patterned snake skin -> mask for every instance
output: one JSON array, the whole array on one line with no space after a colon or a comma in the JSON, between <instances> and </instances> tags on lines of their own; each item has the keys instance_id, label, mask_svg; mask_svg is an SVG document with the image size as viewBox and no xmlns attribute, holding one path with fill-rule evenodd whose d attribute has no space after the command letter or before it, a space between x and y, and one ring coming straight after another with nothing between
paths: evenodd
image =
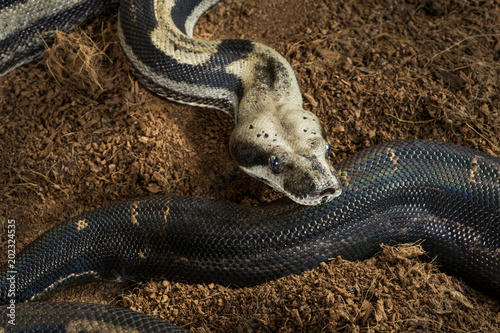
<instances>
[{"instance_id":1,"label":"patterned snake skin","mask_svg":"<svg viewBox=\"0 0 500 333\"><path fill-rule=\"evenodd\" d=\"M313 205L330 200L340 194L340 182L329 160L331 149L326 137L326 133L317 116L303 108L303 100L295 73L285 58L271 48L249 40L201 40L193 38L193 28L199 17L221 0L0 0L0 76L43 54L46 46L53 40L55 30L68 31L87 22L106 11L111 11L119 5L118 34L123 51L136 78L151 91L172 101L218 109L225 112L234 120L235 126L229 139L229 150L233 159L244 172L283 193L293 200L304 205Z\"/></svg>"},{"instance_id":2,"label":"patterned snake skin","mask_svg":"<svg viewBox=\"0 0 500 333\"><path fill-rule=\"evenodd\" d=\"M431 141L410 140L392 142L367 149L349 158L337 165L344 187L341 195L330 202L314 206L300 206L288 200L281 200L258 207L247 207L231 203L191 197L154 197L125 201L75 217L53 228L32 243L19 255L13 267L4 266L0 273L0 300L3 304L38 299L67 286L101 279L115 281L138 281L156 277L189 282L213 282L226 285L241 286L254 285L286 275L310 269L338 255L347 260L367 258L377 252L381 243L400 243L424 240L423 246L431 256L435 256L444 271L462 277L465 281L500 300L500 159L468 148ZM64 327L66 322L76 321L73 311L59 311L64 305L48 303L47 308L56 315L50 319ZM31 307L21 316L21 305L16 303L18 323L24 320L28 328L34 327ZM148 331L133 320L120 322L115 320L113 324ZM16 292L9 296L11 272L15 270ZM7 317L9 310L5 306L0 312L0 323ZM14 327L4 324L7 333Z\"/></svg>"}]
</instances>

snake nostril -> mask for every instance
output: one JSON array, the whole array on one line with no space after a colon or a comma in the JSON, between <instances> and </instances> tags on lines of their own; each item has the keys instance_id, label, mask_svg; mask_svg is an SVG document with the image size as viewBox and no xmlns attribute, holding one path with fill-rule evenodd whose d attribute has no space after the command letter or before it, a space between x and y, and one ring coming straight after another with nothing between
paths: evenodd
<instances>
[{"instance_id":1,"label":"snake nostril","mask_svg":"<svg viewBox=\"0 0 500 333\"><path fill-rule=\"evenodd\" d=\"M338 189L332 188L328 188L320 192L320 195L323 196L337 195L338 193Z\"/></svg>"}]
</instances>

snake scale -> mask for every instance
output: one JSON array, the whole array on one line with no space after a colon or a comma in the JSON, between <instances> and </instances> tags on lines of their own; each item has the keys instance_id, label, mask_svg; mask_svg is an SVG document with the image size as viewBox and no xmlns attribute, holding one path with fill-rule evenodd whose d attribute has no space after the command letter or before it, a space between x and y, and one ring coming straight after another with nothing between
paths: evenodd
<instances>
[{"instance_id":1,"label":"snake scale","mask_svg":"<svg viewBox=\"0 0 500 333\"><path fill-rule=\"evenodd\" d=\"M444 271L460 276L467 282L494 297L500 298L500 159L468 148L432 141L408 140L378 145L359 152L336 166L344 185L341 195L329 202L313 206L303 206L286 199L253 208L232 203L192 197L154 197L124 201L73 218L51 229L26 248L18 257L13 267L4 266L0 274L0 301L4 304L16 303L16 324L27 331L41 312L54 314L48 320L64 327L92 321L88 310L77 319L75 313L63 308L75 306L56 303L19 303L28 300L36 300L70 285L98 280L123 281L138 281L156 277L189 282L210 282L235 286L253 285L293 273L299 273L339 255L348 260L366 258L377 252L381 243L425 241L421 243L431 256L435 256ZM153 332L146 319L129 320L123 314L104 324ZM0 309L0 323L9 313L8 306ZM8 271L14 271L16 291L9 296L13 274ZM150 325L158 325L158 320L152 320ZM12 326L4 324L7 333ZM172 328L165 323L165 332Z\"/></svg>"},{"instance_id":2,"label":"snake scale","mask_svg":"<svg viewBox=\"0 0 500 333\"><path fill-rule=\"evenodd\" d=\"M288 195L295 203L286 198L257 208L199 198L161 196L124 201L73 218L48 231L1 268L0 276L0 323L0 332L174 332L183 330L165 322L124 309L91 304L32 302L72 285L100 280L127 282L159 277L188 282L211 282L235 286L253 285L294 273L299 273L339 255L348 260L366 258L377 252L380 243L424 241L423 246L442 266L443 270L462 277L467 282L496 298L500 298L500 159L468 148L430 141L398 141L369 148L332 167L327 160L331 150L318 119L311 113L302 109L302 100L296 79L289 64L276 52L260 44L243 40L199 41L192 39L193 28L198 18L219 0L147 1L122 0L120 4L119 37L133 72L145 86L159 95L184 103L216 108L229 114L237 124L230 140L230 152L242 169ZM0 75L42 55L45 43L50 43L55 28L65 31L84 24L117 5L117 1L83 0L1 0L0 5Z\"/></svg>"}]
</instances>

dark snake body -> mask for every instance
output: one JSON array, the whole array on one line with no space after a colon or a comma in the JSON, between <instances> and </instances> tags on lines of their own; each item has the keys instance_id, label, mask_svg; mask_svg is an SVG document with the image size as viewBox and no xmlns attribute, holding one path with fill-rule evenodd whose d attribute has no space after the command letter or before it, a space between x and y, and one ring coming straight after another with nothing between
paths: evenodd
<instances>
[{"instance_id":1,"label":"dark snake body","mask_svg":"<svg viewBox=\"0 0 500 333\"><path fill-rule=\"evenodd\" d=\"M431 257L435 256L444 271L461 277L467 282L500 300L500 159L468 148L431 141L410 140L393 142L372 147L354 155L336 166L344 185L341 195L330 202L314 206L300 206L288 200L281 200L258 207L247 207L231 203L191 197L152 197L121 202L73 218L53 228L32 243L18 256L14 267L4 266L0 274L0 301L6 305L13 299L18 302L40 298L67 286L96 280L137 281L158 277L189 282L211 282L235 286L254 285L283 276L304 271L339 255L348 260L367 258L378 251L381 243L402 243L423 240L422 244ZM9 271L15 271L17 290L11 299L9 295ZM67 311L61 311L60 322L73 320ZM0 322L5 319L9 309L0 310ZM28 308L27 325L32 325L32 311ZM17 320L23 320L19 303ZM60 305L48 304L51 309Z\"/></svg>"}]
</instances>

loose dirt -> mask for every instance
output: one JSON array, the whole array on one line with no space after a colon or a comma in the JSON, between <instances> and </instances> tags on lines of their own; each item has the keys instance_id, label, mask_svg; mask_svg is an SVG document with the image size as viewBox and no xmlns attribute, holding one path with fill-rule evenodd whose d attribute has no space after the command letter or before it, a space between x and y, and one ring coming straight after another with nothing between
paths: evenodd
<instances>
[{"instance_id":1,"label":"loose dirt","mask_svg":"<svg viewBox=\"0 0 500 333\"><path fill-rule=\"evenodd\" d=\"M132 76L118 44L115 15L74 33L60 35L47 57L0 77L0 218L4 245L7 219L16 219L18 250L52 226L72 216L121 199L158 194L210 197L254 206L281 196L275 191L239 172L228 154L228 139L234 124L221 112L171 103L149 93ZM308 110L320 116L334 151L334 164L368 146L397 139L418 138L451 142L500 156L500 7L498 1L444 1L282 0L228 0L201 19L194 34L199 38L245 38L264 43L286 56L297 73ZM58 295L54 299L93 301L124 306L167 320L196 332L366 332L385 331L500 332L499 304L454 278L441 273L435 265L422 261L420 245L381 248L380 254L365 261L351 262L336 258L314 270L251 288L230 289L216 285L188 285L167 281L144 283L131 290L105 283L73 288Z\"/></svg>"}]
</instances>

